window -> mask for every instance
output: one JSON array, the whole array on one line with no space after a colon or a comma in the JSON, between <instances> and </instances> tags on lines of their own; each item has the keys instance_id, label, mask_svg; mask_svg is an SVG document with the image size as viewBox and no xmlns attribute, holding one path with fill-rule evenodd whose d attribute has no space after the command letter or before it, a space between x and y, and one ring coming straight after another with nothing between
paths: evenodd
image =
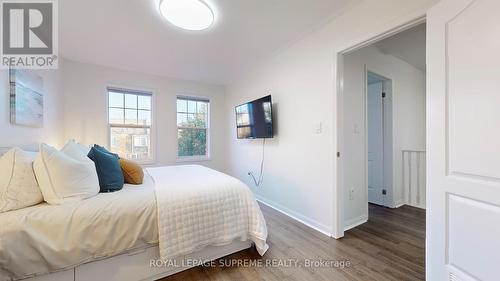
<instances>
[{"instance_id":1,"label":"window","mask_svg":"<svg viewBox=\"0 0 500 281\"><path fill-rule=\"evenodd\" d=\"M142 162L147 162L153 160L151 144L151 129L152 107L152 95L151 93L111 88L108 88L108 105L110 149L122 157L128 159L133 159Z\"/></svg>"},{"instance_id":2,"label":"window","mask_svg":"<svg viewBox=\"0 0 500 281\"><path fill-rule=\"evenodd\" d=\"M209 154L209 100L200 98L182 97L177 97L177 127L178 133L178 158L208 158Z\"/></svg>"}]
</instances>

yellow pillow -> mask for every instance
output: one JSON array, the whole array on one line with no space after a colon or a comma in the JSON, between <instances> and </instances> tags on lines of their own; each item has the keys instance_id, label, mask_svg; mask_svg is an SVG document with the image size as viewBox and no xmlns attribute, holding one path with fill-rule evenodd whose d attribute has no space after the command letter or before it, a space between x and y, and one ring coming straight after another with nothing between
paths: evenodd
<instances>
[{"instance_id":1,"label":"yellow pillow","mask_svg":"<svg viewBox=\"0 0 500 281\"><path fill-rule=\"evenodd\" d=\"M138 185L143 183L144 173L142 168L136 163L135 162L120 158L119 160L121 168L123 172L125 183Z\"/></svg>"}]
</instances>

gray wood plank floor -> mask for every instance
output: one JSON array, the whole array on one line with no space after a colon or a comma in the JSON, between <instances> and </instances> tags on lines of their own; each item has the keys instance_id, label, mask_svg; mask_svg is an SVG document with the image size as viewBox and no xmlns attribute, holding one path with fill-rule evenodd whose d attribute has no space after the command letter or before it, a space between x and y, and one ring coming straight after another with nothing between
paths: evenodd
<instances>
[{"instance_id":1,"label":"gray wood plank floor","mask_svg":"<svg viewBox=\"0 0 500 281\"><path fill-rule=\"evenodd\" d=\"M344 238L336 240L309 228L266 206L261 206L268 226L270 250L261 258L254 248L239 252L215 262L215 266L194 268L163 279L161 281L182 280L292 280L300 281L309 280L425 280L425 210L404 206L397 209L390 209L370 204L369 209L369 221L364 224L346 232ZM220 266L221 262L227 264L237 260L243 261L247 263L261 261L261 266L247 266L243 264L232 266ZM272 266L272 262L281 264Z\"/></svg>"}]
</instances>

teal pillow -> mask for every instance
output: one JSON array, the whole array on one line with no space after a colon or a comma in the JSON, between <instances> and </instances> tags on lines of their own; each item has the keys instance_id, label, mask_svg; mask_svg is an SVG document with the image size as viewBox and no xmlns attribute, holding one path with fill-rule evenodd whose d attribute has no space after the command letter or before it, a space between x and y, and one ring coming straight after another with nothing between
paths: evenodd
<instances>
[{"instance_id":1,"label":"teal pillow","mask_svg":"<svg viewBox=\"0 0 500 281\"><path fill-rule=\"evenodd\" d=\"M95 143L93 147L102 152L112 155L116 156L119 160L120 157L118 155L118 154L113 153L109 151L105 148L99 145L96 144Z\"/></svg>"},{"instance_id":2,"label":"teal pillow","mask_svg":"<svg viewBox=\"0 0 500 281\"><path fill-rule=\"evenodd\" d=\"M100 188L100 192L110 192L117 191L122 189L124 184L124 178L119 161L119 157L103 148L95 145L89 152L88 156L95 164L99 181Z\"/></svg>"}]
</instances>

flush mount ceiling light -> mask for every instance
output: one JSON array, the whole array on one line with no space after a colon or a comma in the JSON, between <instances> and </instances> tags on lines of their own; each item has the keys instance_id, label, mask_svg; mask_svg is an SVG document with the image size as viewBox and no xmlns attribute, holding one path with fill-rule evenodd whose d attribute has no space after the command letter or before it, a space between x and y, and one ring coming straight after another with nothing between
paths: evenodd
<instances>
[{"instance_id":1,"label":"flush mount ceiling light","mask_svg":"<svg viewBox=\"0 0 500 281\"><path fill-rule=\"evenodd\" d=\"M174 25L184 29L197 31L209 28L214 23L214 14L212 10L204 1L198 0L161 0L159 8L162 16Z\"/></svg>"}]
</instances>

